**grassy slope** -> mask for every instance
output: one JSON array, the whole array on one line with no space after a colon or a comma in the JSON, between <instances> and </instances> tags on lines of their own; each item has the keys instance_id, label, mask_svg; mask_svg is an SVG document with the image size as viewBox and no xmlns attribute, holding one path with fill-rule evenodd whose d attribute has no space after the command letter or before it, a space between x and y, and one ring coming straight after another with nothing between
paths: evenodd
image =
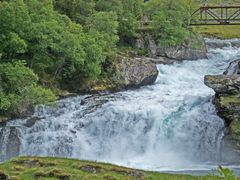
<instances>
[{"instance_id":1,"label":"grassy slope","mask_svg":"<svg viewBox=\"0 0 240 180\"><path fill-rule=\"evenodd\" d=\"M212 36L217 37L221 39L225 39L240 38L240 25L233 25L231 26L202 26L196 27L196 31L207 36Z\"/></svg>"},{"instance_id":2,"label":"grassy slope","mask_svg":"<svg viewBox=\"0 0 240 180\"><path fill-rule=\"evenodd\" d=\"M206 37L213 36L221 39L225 39L240 38L240 25L231 25L227 26L201 26L195 27L196 31L200 33L205 35ZM211 5L240 5L240 1L238 0L208 0L208 3ZM201 2L200 5L202 4Z\"/></svg>"},{"instance_id":3,"label":"grassy slope","mask_svg":"<svg viewBox=\"0 0 240 180\"><path fill-rule=\"evenodd\" d=\"M157 180L215 180L223 178L209 176L201 177L196 177L188 175L176 175L162 174L154 172L149 172L125 168L108 164L74 160L70 159L52 158L28 158L24 157L22 158L18 158L0 165L0 180L1 178L1 174L7 174L10 179L17 180L36 180L34 179L43 180L60 180L78 180L82 179L91 180L98 179L115 180L132 180L136 179Z\"/></svg>"}]
</instances>

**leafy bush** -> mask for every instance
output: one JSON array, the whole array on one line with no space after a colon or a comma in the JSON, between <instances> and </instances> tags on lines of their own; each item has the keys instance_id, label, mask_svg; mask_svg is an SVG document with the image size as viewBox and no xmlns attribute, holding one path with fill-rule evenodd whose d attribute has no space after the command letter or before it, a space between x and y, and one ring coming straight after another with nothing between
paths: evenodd
<instances>
[{"instance_id":1,"label":"leafy bush","mask_svg":"<svg viewBox=\"0 0 240 180\"><path fill-rule=\"evenodd\" d=\"M25 107L39 104L43 104L48 102L52 102L56 100L56 98L52 92L37 85L38 79L37 75L30 69L26 67L24 62L19 61L14 62L16 63L1 63L0 66L0 113L3 114L10 113L11 116L15 116L20 114L21 108L25 108Z\"/></svg>"},{"instance_id":2,"label":"leafy bush","mask_svg":"<svg viewBox=\"0 0 240 180\"><path fill-rule=\"evenodd\" d=\"M184 42L184 40L188 37L190 33L188 28L189 18L195 4L193 1L189 0L184 0L180 1L176 0L151 0L153 1L149 1L146 5L145 13L150 19L151 24L150 22L151 27L153 27L153 34L158 41L159 45L163 47L177 46Z\"/></svg>"},{"instance_id":3,"label":"leafy bush","mask_svg":"<svg viewBox=\"0 0 240 180\"><path fill-rule=\"evenodd\" d=\"M220 175L222 177L226 180L237 180L237 178L234 174L233 171L227 168L224 168L220 166L218 169L218 172Z\"/></svg>"}]
</instances>

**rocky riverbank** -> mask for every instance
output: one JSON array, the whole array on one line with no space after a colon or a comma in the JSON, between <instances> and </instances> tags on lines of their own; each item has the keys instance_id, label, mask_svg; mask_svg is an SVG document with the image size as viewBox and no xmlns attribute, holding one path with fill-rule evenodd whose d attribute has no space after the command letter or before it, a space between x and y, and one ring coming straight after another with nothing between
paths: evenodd
<instances>
[{"instance_id":1,"label":"rocky riverbank","mask_svg":"<svg viewBox=\"0 0 240 180\"><path fill-rule=\"evenodd\" d=\"M148 51L148 56L139 56L136 52L130 53L123 53L120 51L117 55L113 64L110 68L112 68L112 73L108 74L108 78L94 82L87 84L79 90L74 90L71 92L92 93L106 93L119 91L128 89L132 89L142 87L140 86L150 85L154 83L158 76L158 72L156 64L170 64L184 60L195 60L205 58L207 58L207 49L203 39L194 39L196 40L195 44L202 44L197 48L193 48L193 39L190 43L181 45L181 46L169 48L163 48L159 47L154 39L148 34L142 34L136 41L135 46L139 49L144 49ZM32 106L22 106L21 113L18 117L24 118L29 116L33 113L34 109ZM60 91L62 92L56 94L61 98L65 98L70 96L77 95L68 92L64 92ZM10 118L4 117L0 117L0 122L4 122Z\"/></svg>"},{"instance_id":2,"label":"rocky riverbank","mask_svg":"<svg viewBox=\"0 0 240 180\"><path fill-rule=\"evenodd\" d=\"M181 45L174 47L161 47L153 37L150 33L144 33L140 34L138 38L137 38L134 46L138 49L146 49L148 53L147 54L148 57L156 59L156 63L167 64L172 64L172 63L184 60L189 60L206 59L207 57L207 50L206 46L205 41L202 37L195 36L192 38L190 38L185 42Z\"/></svg>"},{"instance_id":3,"label":"rocky riverbank","mask_svg":"<svg viewBox=\"0 0 240 180\"><path fill-rule=\"evenodd\" d=\"M213 89L216 93L215 97L214 98L214 103L216 106L219 116L223 118L228 128L225 139L227 139L231 141L230 146L234 146L235 150L239 155L240 153L240 99L240 59L238 59L230 63L229 67L227 69L224 73L223 75L218 75L214 76L210 75L205 76L205 84Z\"/></svg>"}]
</instances>

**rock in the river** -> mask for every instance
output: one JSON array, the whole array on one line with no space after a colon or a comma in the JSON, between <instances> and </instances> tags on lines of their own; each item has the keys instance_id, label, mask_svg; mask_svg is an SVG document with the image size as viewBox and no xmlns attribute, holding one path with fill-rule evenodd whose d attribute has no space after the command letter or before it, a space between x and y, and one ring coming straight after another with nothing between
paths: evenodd
<instances>
[{"instance_id":1,"label":"rock in the river","mask_svg":"<svg viewBox=\"0 0 240 180\"><path fill-rule=\"evenodd\" d=\"M219 75L211 76L213 75L209 75L205 76L205 83L207 86L212 88L216 93L221 94L235 94L240 93L240 76L238 75Z\"/></svg>"},{"instance_id":2,"label":"rock in the river","mask_svg":"<svg viewBox=\"0 0 240 180\"><path fill-rule=\"evenodd\" d=\"M240 60L237 60L232 62L224 73L223 75L211 76L210 75L206 76L205 77L205 84L210 87L213 88L216 93L215 97L214 98L214 103L216 106L219 116L223 118L225 121L225 123L229 129L228 133L226 135L225 139L227 139L235 150L240 157L240 73L239 75L240 69Z\"/></svg>"},{"instance_id":3,"label":"rock in the river","mask_svg":"<svg viewBox=\"0 0 240 180\"><path fill-rule=\"evenodd\" d=\"M19 156L20 146L21 144L19 136L19 132L16 127L11 127L10 130L10 134L7 142L6 159L9 159L13 157Z\"/></svg>"},{"instance_id":4,"label":"rock in the river","mask_svg":"<svg viewBox=\"0 0 240 180\"><path fill-rule=\"evenodd\" d=\"M149 85L153 84L156 80L158 76L158 71L155 63L154 63L146 58L142 57L133 57L119 56L117 62L117 69L121 78L120 78L123 83L124 86L130 88L136 88L145 85Z\"/></svg>"},{"instance_id":5,"label":"rock in the river","mask_svg":"<svg viewBox=\"0 0 240 180\"><path fill-rule=\"evenodd\" d=\"M240 60L236 60L232 62L231 62L229 66L225 72L224 73L225 75L229 75L240 74Z\"/></svg>"}]
</instances>

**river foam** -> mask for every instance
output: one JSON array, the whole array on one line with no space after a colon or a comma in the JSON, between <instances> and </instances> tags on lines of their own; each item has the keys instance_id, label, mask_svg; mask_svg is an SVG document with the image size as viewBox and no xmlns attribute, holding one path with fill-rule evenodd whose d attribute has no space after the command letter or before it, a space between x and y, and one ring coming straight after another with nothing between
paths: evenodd
<instances>
[{"instance_id":1,"label":"river foam","mask_svg":"<svg viewBox=\"0 0 240 180\"><path fill-rule=\"evenodd\" d=\"M142 169L162 171L199 170L205 170L215 168L222 163L222 150L221 145L224 132L224 125L223 120L218 117L214 106L211 101L214 94L213 90L204 85L204 75L211 74L219 74L223 72L231 61L240 56L240 50L232 47L228 47L224 49L211 49L209 52L209 59L204 59L196 61L186 61L169 65L158 65L159 76L154 85L143 87L137 90L132 90L113 94L97 95L90 95L74 97L59 101L56 107L38 107L34 116L34 123L29 127L29 122L33 121L33 118L23 119L8 122L6 126L0 128L2 134L0 138L1 145L0 150L1 160L6 160L9 156L7 150L7 144L10 137L10 129L15 128L20 142L20 150L19 154L22 156L40 156L69 157L73 158L107 162Z\"/></svg>"}]
</instances>

